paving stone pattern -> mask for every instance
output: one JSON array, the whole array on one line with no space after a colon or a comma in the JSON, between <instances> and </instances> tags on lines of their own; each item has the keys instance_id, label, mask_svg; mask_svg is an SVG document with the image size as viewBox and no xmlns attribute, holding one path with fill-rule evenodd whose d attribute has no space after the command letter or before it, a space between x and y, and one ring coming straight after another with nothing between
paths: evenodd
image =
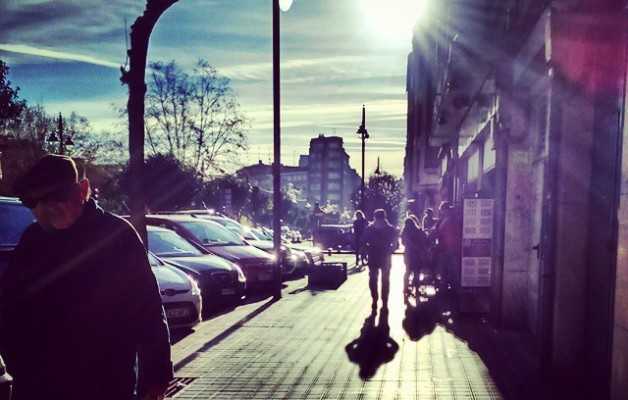
<instances>
[{"instance_id":1,"label":"paving stone pattern","mask_svg":"<svg viewBox=\"0 0 628 400\"><path fill-rule=\"evenodd\" d=\"M440 309L437 323L425 323L420 312L413 314L416 309L404 304L400 283L404 266L402 256L394 256L389 316L378 309L377 316L371 316L367 271L352 273L346 282L336 290L310 290L305 287L306 280L300 280L284 291L284 297L277 302L267 301L243 306L225 315L203 323L196 331L174 345L173 356L177 377L197 378L173 397L180 399L475 399L532 398L514 369L501 367L498 362L495 372L489 370L476 350L478 346L494 346L490 338L472 338L474 329L461 329L453 314L443 316ZM473 350L469 345L469 339L475 342ZM499 390L495 377L501 381ZM386 329L386 318L390 329Z\"/></svg>"}]
</instances>

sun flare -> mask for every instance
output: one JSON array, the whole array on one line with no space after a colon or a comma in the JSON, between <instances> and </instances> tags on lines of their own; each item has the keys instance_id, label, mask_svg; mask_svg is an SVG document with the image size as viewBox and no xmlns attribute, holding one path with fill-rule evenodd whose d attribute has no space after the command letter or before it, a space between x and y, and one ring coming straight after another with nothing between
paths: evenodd
<instances>
[{"instance_id":1,"label":"sun flare","mask_svg":"<svg viewBox=\"0 0 628 400\"><path fill-rule=\"evenodd\" d=\"M413 28L424 11L427 0L367 0L362 2L366 22L380 40L384 40L392 44L396 42L405 44L410 42Z\"/></svg>"}]
</instances>

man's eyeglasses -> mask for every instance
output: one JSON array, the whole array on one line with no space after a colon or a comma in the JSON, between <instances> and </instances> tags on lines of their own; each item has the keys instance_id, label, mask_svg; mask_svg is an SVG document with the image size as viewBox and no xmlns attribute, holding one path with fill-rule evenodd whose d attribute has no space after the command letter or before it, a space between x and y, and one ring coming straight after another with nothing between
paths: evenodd
<instances>
[{"instance_id":1,"label":"man's eyeglasses","mask_svg":"<svg viewBox=\"0 0 628 400\"><path fill-rule=\"evenodd\" d=\"M20 199L23 205L30 209L34 209L39 203L46 204L57 203L61 203L67 201L71 195L75 187L79 185L79 183L75 183L70 186L65 188L59 189L49 193L42 196L35 197L27 196L21 196Z\"/></svg>"}]
</instances>

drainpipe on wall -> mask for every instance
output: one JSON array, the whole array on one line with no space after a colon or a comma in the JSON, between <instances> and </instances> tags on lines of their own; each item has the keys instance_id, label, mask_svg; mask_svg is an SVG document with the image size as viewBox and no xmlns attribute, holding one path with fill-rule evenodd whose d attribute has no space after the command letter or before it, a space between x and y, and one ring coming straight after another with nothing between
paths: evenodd
<instances>
[{"instance_id":1,"label":"drainpipe on wall","mask_svg":"<svg viewBox=\"0 0 628 400\"><path fill-rule=\"evenodd\" d=\"M492 247L493 261L491 289L491 312L493 321L496 326L501 326L502 320L503 281L506 208L508 153L508 138L511 128L511 122L507 110L501 110L504 104L500 102L499 117L499 123L494 116L491 122L491 129L493 136L495 151L495 173L493 239Z\"/></svg>"},{"instance_id":2,"label":"drainpipe on wall","mask_svg":"<svg viewBox=\"0 0 628 400\"><path fill-rule=\"evenodd\" d=\"M556 274L556 236L558 229L557 213L558 201L558 179L561 135L560 128L560 119L556 82L554 74L554 69L550 62L548 71L549 77L548 105L547 136L547 161L543 189L543 214L541 232L542 230L541 240L543 244L540 251L541 267L541 308L539 330L540 371L543 377L551 379L553 362L553 333Z\"/></svg>"}]
</instances>

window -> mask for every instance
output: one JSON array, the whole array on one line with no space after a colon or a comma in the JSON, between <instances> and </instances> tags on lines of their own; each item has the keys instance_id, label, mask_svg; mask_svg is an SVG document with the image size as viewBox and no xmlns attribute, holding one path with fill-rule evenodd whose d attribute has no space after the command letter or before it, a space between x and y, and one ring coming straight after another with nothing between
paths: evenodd
<instances>
[{"instance_id":1,"label":"window","mask_svg":"<svg viewBox=\"0 0 628 400\"><path fill-rule=\"evenodd\" d=\"M493 136L489 134L489 136L484 144L484 156L483 165L484 171L488 171L495 166L496 159L494 145Z\"/></svg>"},{"instance_id":2,"label":"window","mask_svg":"<svg viewBox=\"0 0 628 400\"><path fill-rule=\"evenodd\" d=\"M446 171L447 173L447 165L448 167L447 157L444 157L441 161L441 168L443 175Z\"/></svg>"},{"instance_id":3,"label":"window","mask_svg":"<svg viewBox=\"0 0 628 400\"><path fill-rule=\"evenodd\" d=\"M16 202L14 203L4 203L0 205L0 225L3 229L0 229L0 244L8 247L17 245L22 234L28 226L35 222L35 218L31 211L20 203Z\"/></svg>"},{"instance_id":4,"label":"window","mask_svg":"<svg viewBox=\"0 0 628 400\"><path fill-rule=\"evenodd\" d=\"M467 176L467 181L470 182L478 178L479 174L479 153L477 150L469 157L468 161Z\"/></svg>"},{"instance_id":5,"label":"window","mask_svg":"<svg viewBox=\"0 0 628 400\"><path fill-rule=\"evenodd\" d=\"M331 193L327 195L329 201L338 201L340 200L340 196L339 194Z\"/></svg>"},{"instance_id":6,"label":"window","mask_svg":"<svg viewBox=\"0 0 628 400\"><path fill-rule=\"evenodd\" d=\"M191 232L198 241L204 245L244 245L245 243L241 240L239 236L225 228L215 223L199 221L197 222L183 222L181 223L185 228Z\"/></svg>"},{"instance_id":7,"label":"window","mask_svg":"<svg viewBox=\"0 0 628 400\"><path fill-rule=\"evenodd\" d=\"M546 146L546 133L548 122L548 112L547 97L543 96L540 100L537 115L537 138L536 153L540 156L545 154Z\"/></svg>"},{"instance_id":8,"label":"window","mask_svg":"<svg viewBox=\"0 0 628 400\"><path fill-rule=\"evenodd\" d=\"M203 253L183 238L173 231L160 230L158 231L151 231L149 228L148 235L148 244L149 250L157 255L166 257L171 256L173 257L194 256L202 255Z\"/></svg>"},{"instance_id":9,"label":"window","mask_svg":"<svg viewBox=\"0 0 628 400\"><path fill-rule=\"evenodd\" d=\"M328 174L328 178L331 179L340 179L340 173L338 172L331 172Z\"/></svg>"},{"instance_id":10,"label":"window","mask_svg":"<svg viewBox=\"0 0 628 400\"><path fill-rule=\"evenodd\" d=\"M328 183L327 187L329 191L330 190L340 190L340 184L338 183Z\"/></svg>"}]
</instances>

